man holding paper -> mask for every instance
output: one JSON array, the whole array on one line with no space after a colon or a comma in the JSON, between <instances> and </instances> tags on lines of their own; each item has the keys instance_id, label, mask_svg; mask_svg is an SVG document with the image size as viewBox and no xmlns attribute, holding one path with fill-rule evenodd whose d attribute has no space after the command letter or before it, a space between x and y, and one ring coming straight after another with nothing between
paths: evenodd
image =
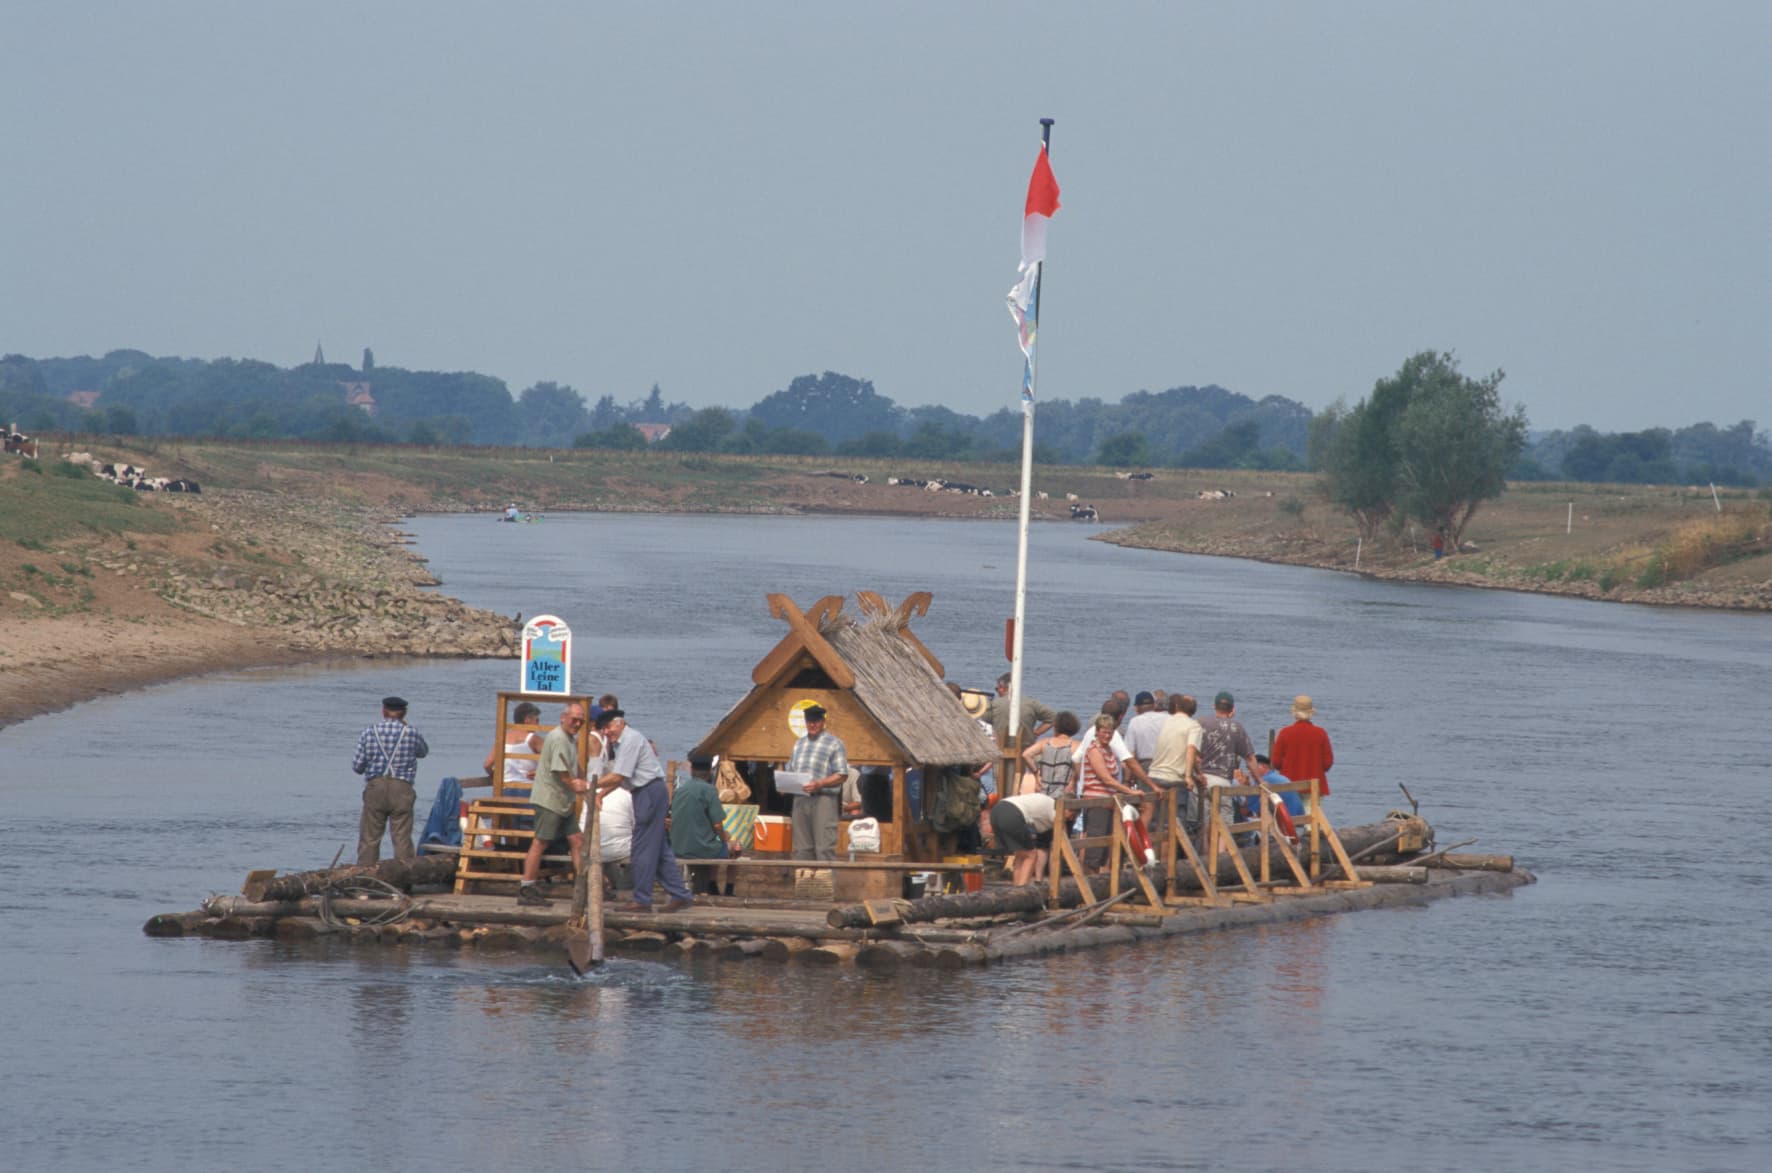
<instances>
[{"instance_id":1,"label":"man holding paper","mask_svg":"<svg viewBox=\"0 0 1772 1173\"><path fill-rule=\"evenodd\" d=\"M842 788L847 777L848 765L844 743L825 729L826 709L813 704L803 711L806 733L796 743L785 769L809 775L803 793L795 795L792 808L793 854L796 859L835 861Z\"/></svg>"}]
</instances>

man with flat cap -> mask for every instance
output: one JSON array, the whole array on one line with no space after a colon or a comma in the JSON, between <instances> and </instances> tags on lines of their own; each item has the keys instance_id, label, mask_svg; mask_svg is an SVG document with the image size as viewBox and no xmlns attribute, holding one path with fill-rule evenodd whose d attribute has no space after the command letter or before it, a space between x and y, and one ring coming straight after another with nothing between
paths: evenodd
<instances>
[{"instance_id":1,"label":"man with flat cap","mask_svg":"<svg viewBox=\"0 0 1772 1173\"><path fill-rule=\"evenodd\" d=\"M382 719L361 733L352 765L353 773L365 776L357 861L360 867L373 867L378 862L381 837L386 829L391 835L395 859L408 862L416 858L413 837L416 760L428 755L428 746L423 736L406 723L407 701L395 695L382 700Z\"/></svg>"},{"instance_id":2,"label":"man with flat cap","mask_svg":"<svg viewBox=\"0 0 1772 1173\"><path fill-rule=\"evenodd\" d=\"M803 711L806 733L795 744L786 769L811 775L803 794L795 795L792 808L793 854L798 859L835 861L842 790L849 770L844 743L825 728L826 710L815 703Z\"/></svg>"}]
</instances>

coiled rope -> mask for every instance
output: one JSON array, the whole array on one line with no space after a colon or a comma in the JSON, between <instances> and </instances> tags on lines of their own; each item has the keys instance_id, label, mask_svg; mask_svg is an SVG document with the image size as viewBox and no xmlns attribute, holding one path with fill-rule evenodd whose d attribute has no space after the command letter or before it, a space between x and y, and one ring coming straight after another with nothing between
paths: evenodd
<instances>
[{"instance_id":1,"label":"coiled rope","mask_svg":"<svg viewBox=\"0 0 1772 1173\"><path fill-rule=\"evenodd\" d=\"M392 885L371 876L359 875L334 881L318 893L318 914L322 922L333 931L357 927L376 927L400 922L410 916L411 897ZM363 915L340 915L333 910L334 899L355 900L364 899L393 900L394 904Z\"/></svg>"}]
</instances>

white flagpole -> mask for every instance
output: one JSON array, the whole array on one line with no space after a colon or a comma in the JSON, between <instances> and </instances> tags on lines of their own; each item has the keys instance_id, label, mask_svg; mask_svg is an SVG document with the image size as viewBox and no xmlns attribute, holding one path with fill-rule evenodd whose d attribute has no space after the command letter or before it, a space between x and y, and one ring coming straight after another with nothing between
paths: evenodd
<instances>
[{"instance_id":1,"label":"white flagpole","mask_svg":"<svg viewBox=\"0 0 1772 1173\"><path fill-rule=\"evenodd\" d=\"M1023 418L1018 546L1013 628L1011 642L1011 679L1009 696L1008 739L1011 747L1017 742L1020 732L1029 528L1032 491L1032 468L1034 395L1037 385L1037 333L1043 273L1043 259L1036 264L1032 309L1036 330L1034 351L1027 358L1027 395L1023 404ZM1049 154L1050 135L1055 119L1042 117L1042 150ZM1005 777L999 781L999 794L1014 793Z\"/></svg>"}]
</instances>

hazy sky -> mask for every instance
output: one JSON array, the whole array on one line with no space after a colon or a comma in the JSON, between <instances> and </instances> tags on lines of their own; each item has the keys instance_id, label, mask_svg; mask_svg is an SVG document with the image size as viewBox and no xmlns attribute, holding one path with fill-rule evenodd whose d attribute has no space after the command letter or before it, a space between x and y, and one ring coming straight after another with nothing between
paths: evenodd
<instances>
[{"instance_id":1,"label":"hazy sky","mask_svg":"<svg viewBox=\"0 0 1772 1173\"><path fill-rule=\"evenodd\" d=\"M825 368L868 379L895 401L983 413L1015 403L1021 364L1002 299L1014 277L1020 210L1043 114L1057 119L1052 154L1065 205L1052 226L1042 329L1041 397L1074 399L1213 382L1248 395L1354 401L1416 349L1453 349L1474 375L1500 367L1536 427L1634 428L1772 416L1762 344L1772 320L1772 3L1512 2L781 4L113 3L7 4L0 187L0 350L49 357L133 347L160 354L304 362L321 339L331 360L484 371L520 388L547 379L628 401L659 382L669 400L742 405Z\"/></svg>"}]
</instances>

